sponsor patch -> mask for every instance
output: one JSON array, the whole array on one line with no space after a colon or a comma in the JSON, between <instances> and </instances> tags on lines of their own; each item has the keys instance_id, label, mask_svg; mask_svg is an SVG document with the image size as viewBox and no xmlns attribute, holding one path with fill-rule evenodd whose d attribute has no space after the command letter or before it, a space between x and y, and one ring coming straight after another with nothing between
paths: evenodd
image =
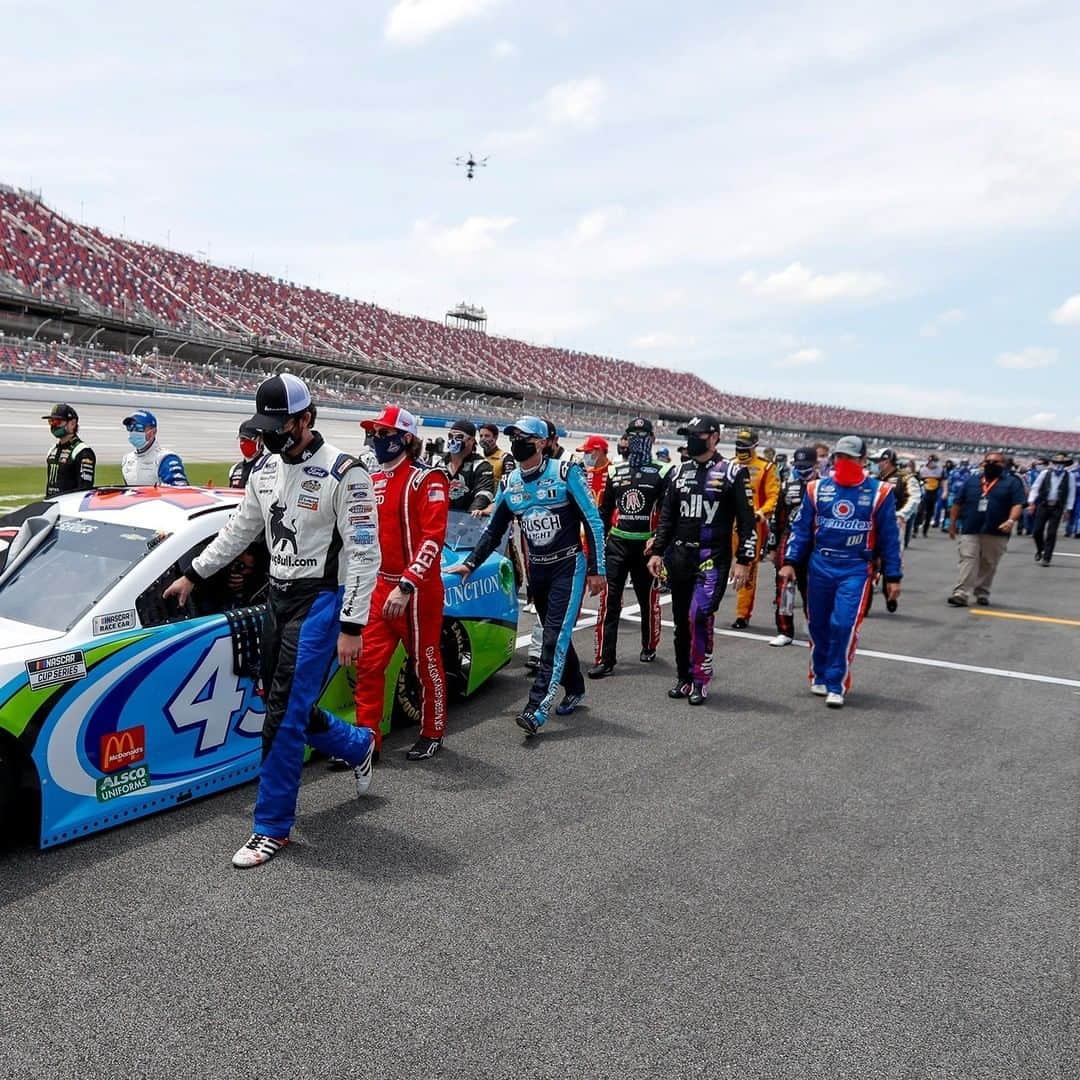
<instances>
[{"instance_id":1,"label":"sponsor patch","mask_svg":"<svg viewBox=\"0 0 1080 1080\"><path fill-rule=\"evenodd\" d=\"M369 546L373 544L375 540L375 530L368 527L357 527L353 533L353 539L355 543L364 546Z\"/></svg>"},{"instance_id":2,"label":"sponsor patch","mask_svg":"<svg viewBox=\"0 0 1080 1080\"><path fill-rule=\"evenodd\" d=\"M309 466L303 466L303 473L309 476L320 478L326 478L329 474L327 470L318 466Z\"/></svg>"},{"instance_id":3,"label":"sponsor patch","mask_svg":"<svg viewBox=\"0 0 1080 1080\"><path fill-rule=\"evenodd\" d=\"M98 524L78 519L72 519L61 519L56 526L58 531L70 532L82 535L90 534L98 530Z\"/></svg>"},{"instance_id":4,"label":"sponsor patch","mask_svg":"<svg viewBox=\"0 0 1080 1080\"><path fill-rule=\"evenodd\" d=\"M144 725L105 733L101 736L99 758L101 772L113 773L141 762L145 755L146 746Z\"/></svg>"},{"instance_id":5,"label":"sponsor patch","mask_svg":"<svg viewBox=\"0 0 1080 1080\"><path fill-rule=\"evenodd\" d=\"M317 480L303 480L300 485L301 489L307 492L318 494L321 490L322 484Z\"/></svg>"},{"instance_id":6,"label":"sponsor patch","mask_svg":"<svg viewBox=\"0 0 1080 1080\"><path fill-rule=\"evenodd\" d=\"M311 495L302 494L297 497L297 504L299 508L311 511L318 510L319 506L319 499Z\"/></svg>"},{"instance_id":7,"label":"sponsor patch","mask_svg":"<svg viewBox=\"0 0 1080 1080\"><path fill-rule=\"evenodd\" d=\"M35 690L54 684L77 681L86 678L87 674L84 654L80 649L66 653L26 661L25 665L30 688Z\"/></svg>"},{"instance_id":8,"label":"sponsor patch","mask_svg":"<svg viewBox=\"0 0 1080 1080\"><path fill-rule=\"evenodd\" d=\"M833 514L837 517L843 519L850 518L856 508L849 500L841 499L836 501L833 507Z\"/></svg>"},{"instance_id":9,"label":"sponsor patch","mask_svg":"<svg viewBox=\"0 0 1080 1080\"><path fill-rule=\"evenodd\" d=\"M375 514L368 512L366 513L352 513L348 516L347 523L350 525L356 525L375 524Z\"/></svg>"},{"instance_id":10,"label":"sponsor patch","mask_svg":"<svg viewBox=\"0 0 1080 1080\"><path fill-rule=\"evenodd\" d=\"M431 487L428 492L428 501L433 502L437 502L446 501L446 491L440 487Z\"/></svg>"},{"instance_id":11,"label":"sponsor patch","mask_svg":"<svg viewBox=\"0 0 1080 1080\"><path fill-rule=\"evenodd\" d=\"M136 624L136 614L134 610L127 610L93 617L92 632L94 636L102 635L133 628Z\"/></svg>"},{"instance_id":12,"label":"sponsor patch","mask_svg":"<svg viewBox=\"0 0 1080 1080\"><path fill-rule=\"evenodd\" d=\"M151 782L150 773L146 765L138 765L132 768L105 776L97 780L96 793L99 802L105 802L134 793L149 787Z\"/></svg>"}]
</instances>

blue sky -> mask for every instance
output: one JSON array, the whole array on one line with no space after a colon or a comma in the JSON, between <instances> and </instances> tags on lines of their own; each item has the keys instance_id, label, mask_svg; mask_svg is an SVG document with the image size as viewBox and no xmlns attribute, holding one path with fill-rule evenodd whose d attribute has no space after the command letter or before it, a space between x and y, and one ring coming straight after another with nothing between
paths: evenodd
<instances>
[{"instance_id":1,"label":"blue sky","mask_svg":"<svg viewBox=\"0 0 1080 1080\"><path fill-rule=\"evenodd\" d=\"M770 3L530 3L523 0L384 0L359 4L309 3L76 4L0 2L0 181L37 188L60 210L104 228L435 318L460 299L487 306L491 331L697 372L726 390L879 409L1080 429L1080 68L1080 4L1045 0ZM455 156L471 150L491 160L470 184L453 165Z\"/></svg>"}]
</instances>

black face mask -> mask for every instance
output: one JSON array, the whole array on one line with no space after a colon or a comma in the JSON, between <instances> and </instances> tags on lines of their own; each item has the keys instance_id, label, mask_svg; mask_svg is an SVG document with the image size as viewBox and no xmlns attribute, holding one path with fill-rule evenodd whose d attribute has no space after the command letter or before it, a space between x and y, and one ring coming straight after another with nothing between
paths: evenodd
<instances>
[{"instance_id":1,"label":"black face mask","mask_svg":"<svg viewBox=\"0 0 1080 1080\"><path fill-rule=\"evenodd\" d=\"M996 462L988 462L984 464L983 472L986 479L993 480L1002 476L1004 471L1004 464Z\"/></svg>"},{"instance_id":2,"label":"black face mask","mask_svg":"<svg viewBox=\"0 0 1080 1080\"><path fill-rule=\"evenodd\" d=\"M267 431L263 433L263 445L270 454L280 454L286 452L294 447L297 441L295 434L291 431L280 430L276 431Z\"/></svg>"},{"instance_id":3,"label":"black face mask","mask_svg":"<svg viewBox=\"0 0 1080 1080\"><path fill-rule=\"evenodd\" d=\"M381 464L387 463L398 457L405 449L403 433L395 432L394 434L385 436L372 436L371 443L376 459Z\"/></svg>"},{"instance_id":4,"label":"black face mask","mask_svg":"<svg viewBox=\"0 0 1080 1080\"><path fill-rule=\"evenodd\" d=\"M536 454L537 448L533 439L525 438L516 438L511 440L510 449L512 455L519 463L532 458Z\"/></svg>"},{"instance_id":5,"label":"black face mask","mask_svg":"<svg viewBox=\"0 0 1080 1080\"><path fill-rule=\"evenodd\" d=\"M709 452L708 437L699 434L689 434L687 437L687 451L690 457L695 458Z\"/></svg>"}]
</instances>

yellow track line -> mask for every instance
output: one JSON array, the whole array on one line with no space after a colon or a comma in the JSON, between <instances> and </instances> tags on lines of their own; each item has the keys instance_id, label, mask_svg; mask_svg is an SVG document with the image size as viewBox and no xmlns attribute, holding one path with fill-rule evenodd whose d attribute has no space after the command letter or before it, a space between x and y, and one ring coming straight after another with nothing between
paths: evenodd
<instances>
[{"instance_id":1,"label":"yellow track line","mask_svg":"<svg viewBox=\"0 0 1080 1080\"><path fill-rule=\"evenodd\" d=\"M1080 627L1080 620L1076 620L1045 616L1004 612L998 611L981 610L976 608L970 610L970 614L974 616L993 617L1025 621L1029 621L1069 626Z\"/></svg>"}]
</instances>

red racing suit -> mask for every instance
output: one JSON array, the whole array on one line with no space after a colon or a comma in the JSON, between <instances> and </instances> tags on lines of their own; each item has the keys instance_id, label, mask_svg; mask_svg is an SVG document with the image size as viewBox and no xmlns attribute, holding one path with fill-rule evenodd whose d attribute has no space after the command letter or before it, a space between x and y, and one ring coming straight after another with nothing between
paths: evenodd
<instances>
[{"instance_id":1,"label":"red racing suit","mask_svg":"<svg viewBox=\"0 0 1080 1080\"><path fill-rule=\"evenodd\" d=\"M421 734L435 740L445 734L447 687L440 645L444 604L441 559L448 519L449 482L445 472L408 457L391 469L380 468L371 475L378 512L378 530L381 560L363 640L354 695L357 725L373 729L376 749L380 747L386 671L398 642L403 642L418 680ZM415 586L402 616L390 620L382 611L387 598L402 579ZM369 522L357 521L356 529L370 529Z\"/></svg>"}]
</instances>

